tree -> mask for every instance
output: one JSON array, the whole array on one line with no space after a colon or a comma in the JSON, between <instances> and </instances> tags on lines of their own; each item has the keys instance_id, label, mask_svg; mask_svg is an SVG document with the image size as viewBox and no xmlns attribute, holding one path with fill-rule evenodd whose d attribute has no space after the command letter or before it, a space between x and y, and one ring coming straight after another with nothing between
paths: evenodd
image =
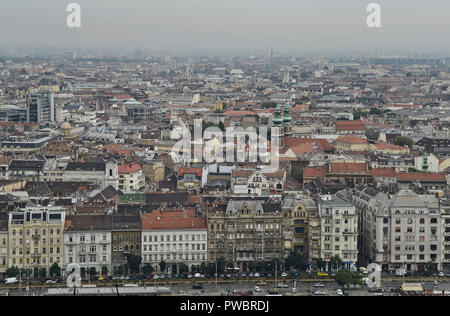
<instances>
[{"instance_id":1,"label":"tree","mask_svg":"<svg viewBox=\"0 0 450 316\"><path fill-rule=\"evenodd\" d=\"M46 277L47 273L46 268L41 268L39 271L39 276L42 278Z\"/></svg>"},{"instance_id":2,"label":"tree","mask_svg":"<svg viewBox=\"0 0 450 316\"><path fill-rule=\"evenodd\" d=\"M399 146L407 146L411 149L414 143L414 142L411 138L404 136L399 136L394 143Z\"/></svg>"},{"instance_id":3,"label":"tree","mask_svg":"<svg viewBox=\"0 0 450 316\"><path fill-rule=\"evenodd\" d=\"M349 288L348 287L351 285L358 285L362 284L362 282L361 277L359 273L355 271L351 271L343 269L340 269L336 274L334 278L334 279L338 285Z\"/></svg>"},{"instance_id":4,"label":"tree","mask_svg":"<svg viewBox=\"0 0 450 316\"><path fill-rule=\"evenodd\" d=\"M154 269L152 265L148 264L146 264L143 268L142 270L144 275L147 276L151 275L154 271Z\"/></svg>"},{"instance_id":5,"label":"tree","mask_svg":"<svg viewBox=\"0 0 450 316\"><path fill-rule=\"evenodd\" d=\"M159 262L160 270L161 272L165 272L167 265L165 261L163 260L161 260L160 264Z\"/></svg>"},{"instance_id":6,"label":"tree","mask_svg":"<svg viewBox=\"0 0 450 316\"><path fill-rule=\"evenodd\" d=\"M96 276L97 272L95 267L90 267L89 270L89 275L92 276Z\"/></svg>"},{"instance_id":7,"label":"tree","mask_svg":"<svg viewBox=\"0 0 450 316\"><path fill-rule=\"evenodd\" d=\"M318 260L317 258L315 265L316 263L317 268L320 270L324 270L326 268L327 264L327 263L323 258L319 258Z\"/></svg>"},{"instance_id":8,"label":"tree","mask_svg":"<svg viewBox=\"0 0 450 316\"><path fill-rule=\"evenodd\" d=\"M61 270L58 264L56 262L51 266L49 271L51 276L53 277L57 276L58 277L60 276Z\"/></svg>"},{"instance_id":9,"label":"tree","mask_svg":"<svg viewBox=\"0 0 450 316\"><path fill-rule=\"evenodd\" d=\"M436 264L431 263L433 262L428 262L425 266L425 270L428 272L435 272L437 271L437 267Z\"/></svg>"},{"instance_id":10,"label":"tree","mask_svg":"<svg viewBox=\"0 0 450 316\"><path fill-rule=\"evenodd\" d=\"M9 268L7 269L6 269L5 273L8 278L13 277L17 277L19 275L19 271L18 267L13 266Z\"/></svg>"},{"instance_id":11,"label":"tree","mask_svg":"<svg viewBox=\"0 0 450 316\"><path fill-rule=\"evenodd\" d=\"M308 266L307 261L304 255L297 251L293 251L295 252L291 252L285 262L286 271L287 270L291 270L289 269L293 268L300 271L305 271L307 267Z\"/></svg>"},{"instance_id":12,"label":"tree","mask_svg":"<svg viewBox=\"0 0 450 316\"><path fill-rule=\"evenodd\" d=\"M188 265L184 264L186 263L181 263L179 267L179 271L181 274L185 274L189 272L189 268Z\"/></svg>"},{"instance_id":13,"label":"tree","mask_svg":"<svg viewBox=\"0 0 450 316\"><path fill-rule=\"evenodd\" d=\"M256 270L256 266L255 262L250 262L248 265L248 270L252 272L254 272Z\"/></svg>"},{"instance_id":14,"label":"tree","mask_svg":"<svg viewBox=\"0 0 450 316\"><path fill-rule=\"evenodd\" d=\"M223 273L225 272L226 262L224 258L222 257L217 260L217 269L219 274Z\"/></svg>"},{"instance_id":15,"label":"tree","mask_svg":"<svg viewBox=\"0 0 450 316\"><path fill-rule=\"evenodd\" d=\"M337 270L341 267L342 263L342 259L337 255L336 255L330 258L330 265L332 269L336 269Z\"/></svg>"},{"instance_id":16,"label":"tree","mask_svg":"<svg viewBox=\"0 0 450 316\"><path fill-rule=\"evenodd\" d=\"M117 275L123 275L124 273L124 269L122 265L120 265L117 270Z\"/></svg>"},{"instance_id":17,"label":"tree","mask_svg":"<svg viewBox=\"0 0 450 316\"><path fill-rule=\"evenodd\" d=\"M136 274L134 273L139 273L140 267L142 260L141 256L138 256L133 254L129 254L127 257L127 261L129 269L130 269L131 273Z\"/></svg>"}]
</instances>

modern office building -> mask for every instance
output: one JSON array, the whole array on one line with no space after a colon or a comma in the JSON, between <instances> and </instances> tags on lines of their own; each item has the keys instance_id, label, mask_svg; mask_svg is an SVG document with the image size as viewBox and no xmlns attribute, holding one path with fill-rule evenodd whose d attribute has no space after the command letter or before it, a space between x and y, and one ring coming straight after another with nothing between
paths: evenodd
<instances>
[{"instance_id":1,"label":"modern office building","mask_svg":"<svg viewBox=\"0 0 450 316\"><path fill-rule=\"evenodd\" d=\"M55 121L55 110L54 95L52 92L42 91L38 91L40 92L32 93L27 95L27 118L28 122L44 123L53 122Z\"/></svg>"}]
</instances>

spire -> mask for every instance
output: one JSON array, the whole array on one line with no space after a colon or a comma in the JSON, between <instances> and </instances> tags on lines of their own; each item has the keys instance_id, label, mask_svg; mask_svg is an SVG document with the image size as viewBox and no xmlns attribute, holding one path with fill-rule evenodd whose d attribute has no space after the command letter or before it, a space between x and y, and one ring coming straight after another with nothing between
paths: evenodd
<instances>
[{"instance_id":1,"label":"spire","mask_svg":"<svg viewBox=\"0 0 450 316\"><path fill-rule=\"evenodd\" d=\"M272 121L274 126L281 126L283 123L283 119L281 115L281 109L280 105L277 105L275 112L274 117Z\"/></svg>"},{"instance_id":2,"label":"spire","mask_svg":"<svg viewBox=\"0 0 450 316\"><path fill-rule=\"evenodd\" d=\"M290 111L289 106L287 103L284 107L284 113L283 122L285 126L287 126L291 124L292 118L290 115Z\"/></svg>"}]
</instances>

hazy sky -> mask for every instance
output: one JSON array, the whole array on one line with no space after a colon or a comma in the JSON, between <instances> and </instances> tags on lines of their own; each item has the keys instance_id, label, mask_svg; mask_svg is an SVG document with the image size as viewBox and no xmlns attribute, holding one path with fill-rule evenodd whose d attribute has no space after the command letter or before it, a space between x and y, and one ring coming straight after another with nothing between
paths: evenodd
<instances>
[{"instance_id":1,"label":"hazy sky","mask_svg":"<svg viewBox=\"0 0 450 316\"><path fill-rule=\"evenodd\" d=\"M450 52L450 0L380 0L376 1L354 0L73 0L0 0L0 47L23 47L100 48L140 48L156 50L172 49L177 50L268 50L272 47L277 50L325 50L330 51L363 50L441 51ZM66 25L66 5L74 1L82 7L82 29L69 29ZM382 26L379 30L366 27L366 5L372 2L380 3L382 10Z\"/></svg>"}]
</instances>

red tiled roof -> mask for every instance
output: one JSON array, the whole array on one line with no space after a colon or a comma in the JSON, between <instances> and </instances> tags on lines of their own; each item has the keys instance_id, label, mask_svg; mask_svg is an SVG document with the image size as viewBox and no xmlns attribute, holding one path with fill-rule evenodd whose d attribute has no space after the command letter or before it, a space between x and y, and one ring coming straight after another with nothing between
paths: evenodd
<instances>
[{"instance_id":1,"label":"red tiled roof","mask_svg":"<svg viewBox=\"0 0 450 316\"><path fill-rule=\"evenodd\" d=\"M354 163L336 162L331 162L330 165L330 171L366 171L366 163Z\"/></svg>"},{"instance_id":2,"label":"red tiled roof","mask_svg":"<svg viewBox=\"0 0 450 316\"><path fill-rule=\"evenodd\" d=\"M321 150L326 151L331 151L333 150L333 146L325 139L321 139L303 138L290 137L286 137L283 141L285 147L289 148L299 144L311 143L315 143L319 146Z\"/></svg>"},{"instance_id":3,"label":"red tiled roof","mask_svg":"<svg viewBox=\"0 0 450 316\"><path fill-rule=\"evenodd\" d=\"M353 144L367 144L368 142L367 140L357 136L351 135L346 135L338 138L337 141Z\"/></svg>"},{"instance_id":4,"label":"red tiled roof","mask_svg":"<svg viewBox=\"0 0 450 316\"><path fill-rule=\"evenodd\" d=\"M253 174L253 170L232 170L232 176L235 177L248 177L252 175Z\"/></svg>"},{"instance_id":5,"label":"red tiled roof","mask_svg":"<svg viewBox=\"0 0 450 316\"><path fill-rule=\"evenodd\" d=\"M206 219L202 218L195 217L195 213L193 209L186 209L186 214L182 211L154 211L151 213L143 214L141 217L142 230L161 230L190 229L207 229Z\"/></svg>"},{"instance_id":6,"label":"red tiled roof","mask_svg":"<svg viewBox=\"0 0 450 316\"><path fill-rule=\"evenodd\" d=\"M134 163L123 165L119 165L118 168L118 173L121 174L128 174L136 172L142 169L140 165L136 163L132 162Z\"/></svg>"},{"instance_id":7,"label":"red tiled roof","mask_svg":"<svg viewBox=\"0 0 450 316\"><path fill-rule=\"evenodd\" d=\"M251 111L228 111L223 114L227 115L236 116L255 115L255 113Z\"/></svg>"},{"instance_id":8,"label":"red tiled roof","mask_svg":"<svg viewBox=\"0 0 450 316\"><path fill-rule=\"evenodd\" d=\"M317 168L308 167L303 169L303 177L324 177L327 175L328 171L327 167Z\"/></svg>"},{"instance_id":9,"label":"red tiled roof","mask_svg":"<svg viewBox=\"0 0 450 316\"><path fill-rule=\"evenodd\" d=\"M385 168L374 168L370 170L371 175L374 177L395 177L395 169Z\"/></svg>"},{"instance_id":10,"label":"red tiled roof","mask_svg":"<svg viewBox=\"0 0 450 316\"><path fill-rule=\"evenodd\" d=\"M362 130L364 130L364 126L363 122L359 120L354 120L356 121L336 121L336 129L339 131Z\"/></svg>"},{"instance_id":11,"label":"red tiled roof","mask_svg":"<svg viewBox=\"0 0 450 316\"><path fill-rule=\"evenodd\" d=\"M202 175L202 168L180 168L178 171L178 176L182 177L185 174L195 174L197 177L201 177Z\"/></svg>"},{"instance_id":12,"label":"red tiled roof","mask_svg":"<svg viewBox=\"0 0 450 316\"><path fill-rule=\"evenodd\" d=\"M406 147L398 146L399 145L387 144L375 144L376 149L382 149L399 150L403 150L407 149Z\"/></svg>"},{"instance_id":13,"label":"red tiled roof","mask_svg":"<svg viewBox=\"0 0 450 316\"><path fill-rule=\"evenodd\" d=\"M446 176L442 173L426 173L414 172L412 173L398 173L396 176L397 180L402 181L446 181Z\"/></svg>"}]
</instances>

